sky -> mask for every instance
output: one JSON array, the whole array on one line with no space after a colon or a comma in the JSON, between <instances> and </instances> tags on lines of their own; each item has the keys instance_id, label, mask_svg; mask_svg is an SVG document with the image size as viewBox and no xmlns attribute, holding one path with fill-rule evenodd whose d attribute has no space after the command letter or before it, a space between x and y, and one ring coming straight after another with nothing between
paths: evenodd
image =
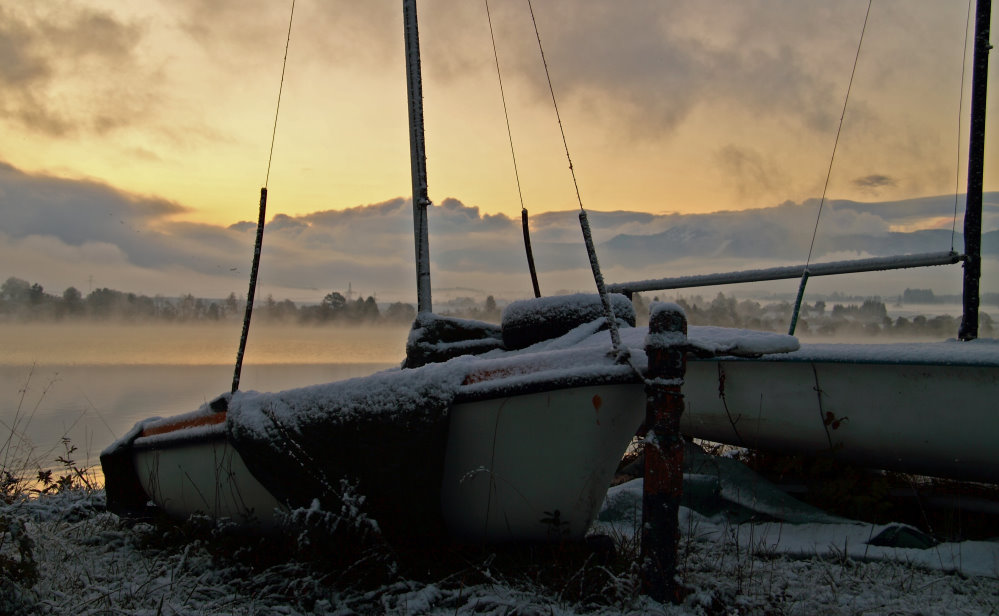
<instances>
[{"instance_id":1,"label":"sky","mask_svg":"<svg viewBox=\"0 0 999 616\"><path fill-rule=\"evenodd\" d=\"M245 288L252 233L242 221L255 220L259 188L268 184L270 232L265 242L264 288L302 302L325 289L360 286L362 292L403 299L413 295L404 226L410 180L400 2L297 0L270 170L268 161L291 2L181 0L0 2L0 254L11 275L37 279L50 290L104 286L146 293L223 295ZM655 235L680 220L722 223L796 220L796 227L767 235L775 251L764 260L780 265L804 261L868 4L860 0L818 4L776 0L694 2L539 0L533 5L582 201L589 211L609 213L594 234L605 243L620 234ZM881 204L951 195L923 217L871 215L864 220L821 222L819 240L832 243L838 224L868 224L865 233L951 228L955 190L963 193L968 99L960 99L967 5L926 0L880 0L873 4L828 187L829 198ZM484 3L424 0L419 5L430 196L436 205L430 221L435 288L490 288L513 295L526 293L517 223L520 205ZM556 289L585 286L572 210L579 208L526 2L493 0L490 6L524 205L532 214ZM654 269L609 258L613 282ZM999 153L994 138L986 153L985 189L999 190L994 161ZM719 249L713 266L742 265L745 254ZM656 276L690 273L701 264L673 262ZM830 245L824 254L857 253L856 248ZM988 134L999 112L992 96Z\"/></svg>"}]
</instances>

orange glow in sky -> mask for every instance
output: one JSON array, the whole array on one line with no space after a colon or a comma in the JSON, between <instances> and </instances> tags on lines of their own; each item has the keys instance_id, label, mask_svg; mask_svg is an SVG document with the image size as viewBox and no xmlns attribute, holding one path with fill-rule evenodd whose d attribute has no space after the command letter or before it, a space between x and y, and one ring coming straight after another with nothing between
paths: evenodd
<instances>
[{"instance_id":1,"label":"orange glow in sky","mask_svg":"<svg viewBox=\"0 0 999 616\"><path fill-rule=\"evenodd\" d=\"M626 8L612 2L538 2L536 13L584 205L595 210L706 212L798 202L820 196L867 3L858 0L822 5L783 2L637 3ZM1 159L27 172L96 180L138 195L163 198L187 208L179 219L226 225L255 217L258 191L265 178L290 2L185 0L181 2L91 0L83 4L0 2L0 22L20 48L4 65L3 148ZM301 214L377 202L410 193L401 10L398 2L358 3L299 0L296 10L270 177L270 213ZM958 128L959 101L966 9L950 2L889 0L874 3L829 187L831 197L871 201L951 193L967 148L966 121ZM517 214L520 208L484 7L481 3L425 0L420 5L430 197L436 202L452 196L487 213ZM575 208L576 198L526 6L513 2L491 7L525 205L533 212ZM993 169L999 152L993 144L987 152L986 190L999 188Z\"/></svg>"}]
</instances>

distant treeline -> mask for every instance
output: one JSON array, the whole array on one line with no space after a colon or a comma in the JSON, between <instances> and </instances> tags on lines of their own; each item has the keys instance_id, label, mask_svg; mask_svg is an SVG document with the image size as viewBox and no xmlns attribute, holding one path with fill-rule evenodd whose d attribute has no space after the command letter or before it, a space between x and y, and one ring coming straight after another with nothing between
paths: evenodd
<instances>
[{"instance_id":1,"label":"distant treeline","mask_svg":"<svg viewBox=\"0 0 999 616\"><path fill-rule=\"evenodd\" d=\"M904 304L919 303L923 304L944 303L954 303L958 304L962 303L963 299L960 295L937 295L930 289L909 289L907 288L899 298L899 302ZM999 293L991 292L981 293L980 300L981 305L999 306Z\"/></svg>"},{"instance_id":2,"label":"distant treeline","mask_svg":"<svg viewBox=\"0 0 999 616\"><path fill-rule=\"evenodd\" d=\"M60 295L47 294L41 285L11 276L0 287L0 320L55 320L78 319L138 321L153 320L173 322L209 322L242 319L246 304L232 292L225 300L201 299L189 294L176 298L152 297L102 288L96 289L85 296L71 286ZM948 316L889 317L886 303L879 296L851 302L844 297L844 303L829 304L823 300L803 303L795 332L800 335L900 336L955 337L960 323L960 318ZM412 323L417 313L412 304L396 302L381 309L372 296L349 301L341 292L327 293L317 304L298 305L289 299L278 301L269 296L254 305L254 318L265 322L311 324L338 323ZM691 325L710 325L779 332L787 332L794 306L787 300L763 303L753 300L741 300L719 293L710 301L699 295L666 298L683 307ZM458 317L499 322L501 311L492 295L481 302L469 297L453 298L440 307L440 313ZM907 290L898 300L908 303L935 303L940 301L930 290ZM988 314L980 312L979 335L986 338L995 335L995 324ZM634 303L639 322L647 322L649 299L636 293Z\"/></svg>"},{"instance_id":3,"label":"distant treeline","mask_svg":"<svg viewBox=\"0 0 999 616\"><path fill-rule=\"evenodd\" d=\"M961 319L947 315L903 317L890 318L885 302L879 297L865 299L858 304L834 304L830 307L826 301L803 302L796 328L796 335L841 336L881 336L932 337L941 338L956 337ZM793 310L792 302L780 301L764 304L751 300L741 300L718 293L714 299L708 300L701 296L681 297L672 300L685 309L690 325L711 325L787 333ZM994 321L987 313L979 312L979 337L992 337L995 333ZM636 312L641 314L644 301L636 295Z\"/></svg>"},{"instance_id":4,"label":"distant treeline","mask_svg":"<svg viewBox=\"0 0 999 616\"><path fill-rule=\"evenodd\" d=\"M856 298L834 293L841 303L823 300L803 303L796 328L797 335L866 337L885 336L947 338L956 337L961 319L945 315L889 318L886 303L880 298ZM764 303L752 300L741 300L719 293L710 301L701 295L685 296L655 296L651 299L638 293L632 297L638 323L647 324L650 301L666 300L676 302L685 310L690 325L710 325L786 333L790 324L794 304L787 301L775 301ZM454 316L497 322L501 313L490 295L483 304L468 297L453 298L441 307L440 312ZM992 337L995 333L994 322L988 314L980 312L979 333L980 337ZM911 302L924 303L922 298Z\"/></svg>"},{"instance_id":5,"label":"distant treeline","mask_svg":"<svg viewBox=\"0 0 999 616\"><path fill-rule=\"evenodd\" d=\"M199 299L190 294L175 298L141 295L104 288L95 289L85 296L74 287L69 287L60 295L47 294L41 285L10 276L0 287L0 318L19 320L55 320L78 319L138 321L149 320L175 322L207 322L242 319L246 302L232 293L224 300ZM372 296L350 301L340 292L330 292L316 304L300 306L288 299L277 301L271 295L254 304L254 318L265 321L308 324L340 322L351 323L397 322L411 323L417 313L412 305L399 302L389 304L383 313Z\"/></svg>"}]
</instances>

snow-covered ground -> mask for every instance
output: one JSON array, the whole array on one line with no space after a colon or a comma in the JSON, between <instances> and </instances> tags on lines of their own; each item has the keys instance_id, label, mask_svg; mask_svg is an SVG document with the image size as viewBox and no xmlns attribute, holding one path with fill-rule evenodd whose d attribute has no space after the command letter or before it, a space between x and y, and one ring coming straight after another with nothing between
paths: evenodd
<instances>
[{"instance_id":1,"label":"snow-covered ground","mask_svg":"<svg viewBox=\"0 0 999 616\"><path fill-rule=\"evenodd\" d=\"M898 524L874 525L837 517L801 504L756 476L737 460L689 448L685 456L685 489L691 508L681 508L677 578L685 593L680 605L662 605L640 594L637 530L641 525L641 478L611 488L593 532L608 537L617 550L607 550L607 541L595 542L593 551L573 544L544 548L434 545L415 541L429 530L416 525L405 531L415 545L387 544L357 515L344 518L314 509L292 511L279 533L263 537L239 533L234 527L207 520L140 522L124 520L106 511L104 491L73 488L33 498L13 498L0 471L0 614L134 614L154 616L178 614L561 614L999 614L999 540L938 543L915 529ZM549 344L536 360L571 366L565 354L598 351L603 361L612 362L599 347L580 344L593 334L584 325ZM691 341L718 350L711 328L691 328ZM742 337L735 342L756 351L780 337ZM434 387L463 382L463 373L431 380ZM292 398L305 399L326 389L303 388ZM453 360L436 369L457 370L461 361ZM698 490L707 494L708 506L695 501ZM500 366L505 358L483 355L486 361ZM635 332L623 332L622 338L627 346ZM645 358L636 351L633 363Z\"/></svg>"},{"instance_id":2,"label":"snow-covered ground","mask_svg":"<svg viewBox=\"0 0 999 616\"><path fill-rule=\"evenodd\" d=\"M371 546L336 564L328 552L338 547L300 541L306 534L289 533L262 542L211 523L161 524L126 522L105 511L103 491L72 490L0 506L0 614L285 614L869 614L996 614L999 610L999 543L943 544L927 550L878 548L862 544L881 529L850 522L809 523L727 524L723 516L708 517L682 508L678 577L689 592L681 605L661 605L639 594L636 570L625 558L604 562L598 553L588 558L566 549L540 550L513 558L501 550L482 548L454 553L445 548L398 565L390 550ZM636 503L640 497L640 479L612 489L598 528L618 541L619 556L633 553ZM22 566L29 553L38 577L32 586Z\"/></svg>"}]
</instances>

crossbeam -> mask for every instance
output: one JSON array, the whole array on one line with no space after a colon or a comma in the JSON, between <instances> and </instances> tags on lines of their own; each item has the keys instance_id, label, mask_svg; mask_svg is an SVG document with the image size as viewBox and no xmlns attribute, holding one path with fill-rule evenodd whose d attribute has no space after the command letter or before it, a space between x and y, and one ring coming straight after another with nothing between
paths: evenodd
<instances>
[{"instance_id":1,"label":"crossbeam","mask_svg":"<svg viewBox=\"0 0 999 616\"><path fill-rule=\"evenodd\" d=\"M819 276L911 268L953 264L963 260L964 256L953 251L879 257L770 268L701 275L694 275L609 284L606 289L610 292L622 293L629 296L636 292L642 292L754 282L799 278L807 271L810 277Z\"/></svg>"}]
</instances>

